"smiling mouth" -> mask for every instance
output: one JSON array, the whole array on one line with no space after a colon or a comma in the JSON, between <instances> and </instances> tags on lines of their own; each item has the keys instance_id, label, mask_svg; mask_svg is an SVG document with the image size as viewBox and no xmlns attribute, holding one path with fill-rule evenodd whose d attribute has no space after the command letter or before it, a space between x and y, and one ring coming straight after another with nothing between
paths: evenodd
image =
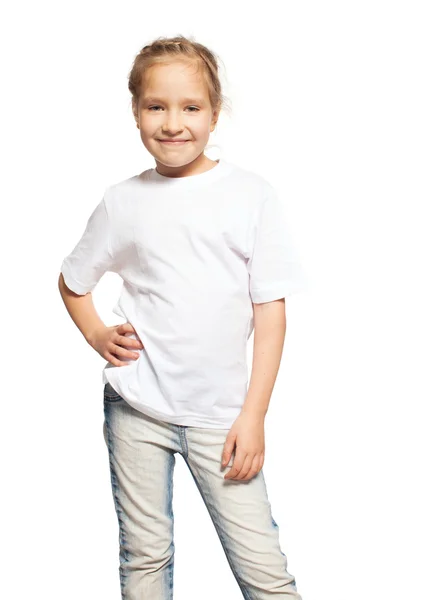
<instances>
[{"instance_id":1,"label":"smiling mouth","mask_svg":"<svg viewBox=\"0 0 440 600\"><path fill-rule=\"evenodd\" d=\"M181 145L191 140L159 140L161 139L157 140L161 143L165 144L174 145Z\"/></svg>"}]
</instances>

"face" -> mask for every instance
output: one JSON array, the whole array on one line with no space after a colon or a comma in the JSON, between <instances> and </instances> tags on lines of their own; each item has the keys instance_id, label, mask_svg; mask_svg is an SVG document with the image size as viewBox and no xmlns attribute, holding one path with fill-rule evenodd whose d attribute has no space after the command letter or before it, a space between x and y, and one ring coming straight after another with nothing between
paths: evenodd
<instances>
[{"instance_id":1,"label":"face","mask_svg":"<svg viewBox=\"0 0 440 600\"><path fill-rule=\"evenodd\" d=\"M181 177L206 170L213 162L204 155L204 150L217 121L218 113L212 110L206 84L201 73L196 71L195 65L183 62L174 62L170 64L155 65L146 71L138 104L133 104L133 111L143 144L155 159L158 172L166 176Z\"/></svg>"}]
</instances>

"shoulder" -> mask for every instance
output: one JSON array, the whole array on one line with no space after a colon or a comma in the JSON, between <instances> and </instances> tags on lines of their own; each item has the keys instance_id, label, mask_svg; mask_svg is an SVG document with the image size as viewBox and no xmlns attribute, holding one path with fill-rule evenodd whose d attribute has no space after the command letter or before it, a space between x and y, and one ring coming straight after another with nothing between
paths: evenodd
<instances>
[{"instance_id":1,"label":"shoulder","mask_svg":"<svg viewBox=\"0 0 440 600\"><path fill-rule=\"evenodd\" d=\"M146 187L145 183L146 179L145 175L149 171L144 172L110 184L105 188L103 201L105 205L107 212L112 219L118 221L121 217L128 218L135 209L137 201L145 195Z\"/></svg>"},{"instance_id":2,"label":"shoulder","mask_svg":"<svg viewBox=\"0 0 440 600\"><path fill-rule=\"evenodd\" d=\"M112 198L118 196L123 196L127 194L131 194L135 190L141 188L146 179L145 175L149 170L122 180L118 181L107 186L105 190L105 196L108 198Z\"/></svg>"},{"instance_id":3,"label":"shoulder","mask_svg":"<svg viewBox=\"0 0 440 600\"><path fill-rule=\"evenodd\" d=\"M275 188L266 177L249 168L238 165L234 163L230 163L233 167L228 179L231 185L238 194L242 200L247 199L250 208L254 209L258 212L266 201L271 199L276 200L277 196L277 192Z\"/></svg>"},{"instance_id":4,"label":"shoulder","mask_svg":"<svg viewBox=\"0 0 440 600\"><path fill-rule=\"evenodd\" d=\"M235 178L243 184L252 188L265 192L267 188L271 185L267 179L263 176L250 168L246 168L242 166L235 163L230 163L233 168L230 174L236 177Z\"/></svg>"}]
</instances>

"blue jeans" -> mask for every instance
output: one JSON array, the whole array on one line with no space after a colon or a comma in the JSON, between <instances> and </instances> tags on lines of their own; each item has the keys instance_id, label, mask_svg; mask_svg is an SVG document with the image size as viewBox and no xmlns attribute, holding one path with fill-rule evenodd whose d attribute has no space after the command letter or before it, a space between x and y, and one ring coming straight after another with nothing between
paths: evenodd
<instances>
[{"instance_id":1,"label":"blue jeans","mask_svg":"<svg viewBox=\"0 0 440 600\"><path fill-rule=\"evenodd\" d=\"M225 480L224 476L234 460L234 452L227 469L221 470L221 458L228 429L203 428L177 425L157 420L133 408L107 383L104 388L104 437L109 455L110 476L114 503L119 525L119 570L122 600L172 600L174 555L172 494L176 451L183 457L192 475L212 519L230 566L245 600L303 600L297 591L295 579L287 570L287 558L280 548L278 524L273 520L262 469L250 481Z\"/></svg>"}]
</instances>

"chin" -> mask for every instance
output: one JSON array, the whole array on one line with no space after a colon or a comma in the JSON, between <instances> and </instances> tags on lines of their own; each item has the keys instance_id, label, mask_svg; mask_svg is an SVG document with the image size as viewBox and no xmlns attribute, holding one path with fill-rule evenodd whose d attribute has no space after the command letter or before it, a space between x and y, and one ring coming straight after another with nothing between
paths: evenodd
<instances>
[{"instance_id":1,"label":"chin","mask_svg":"<svg viewBox=\"0 0 440 600\"><path fill-rule=\"evenodd\" d=\"M183 153L179 156L177 152L176 152L175 156L173 156L153 154L154 158L159 162L165 166L170 167L181 167L189 164L195 161L200 155L203 151L194 155L189 156Z\"/></svg>"},{"instance_id":2,"label":"chin","mask_svg":"<svg viewBox=\"0 0 440 600\"><path fill-rule=\"evenodd\" d=\"M156 161L160 163L165 166L172 168L176 168L184 166L192 162L192 159L189 159L177 158L175 160L171 160L168 158L157 156L155 156Z\"/></svg>"}]
</instances>

